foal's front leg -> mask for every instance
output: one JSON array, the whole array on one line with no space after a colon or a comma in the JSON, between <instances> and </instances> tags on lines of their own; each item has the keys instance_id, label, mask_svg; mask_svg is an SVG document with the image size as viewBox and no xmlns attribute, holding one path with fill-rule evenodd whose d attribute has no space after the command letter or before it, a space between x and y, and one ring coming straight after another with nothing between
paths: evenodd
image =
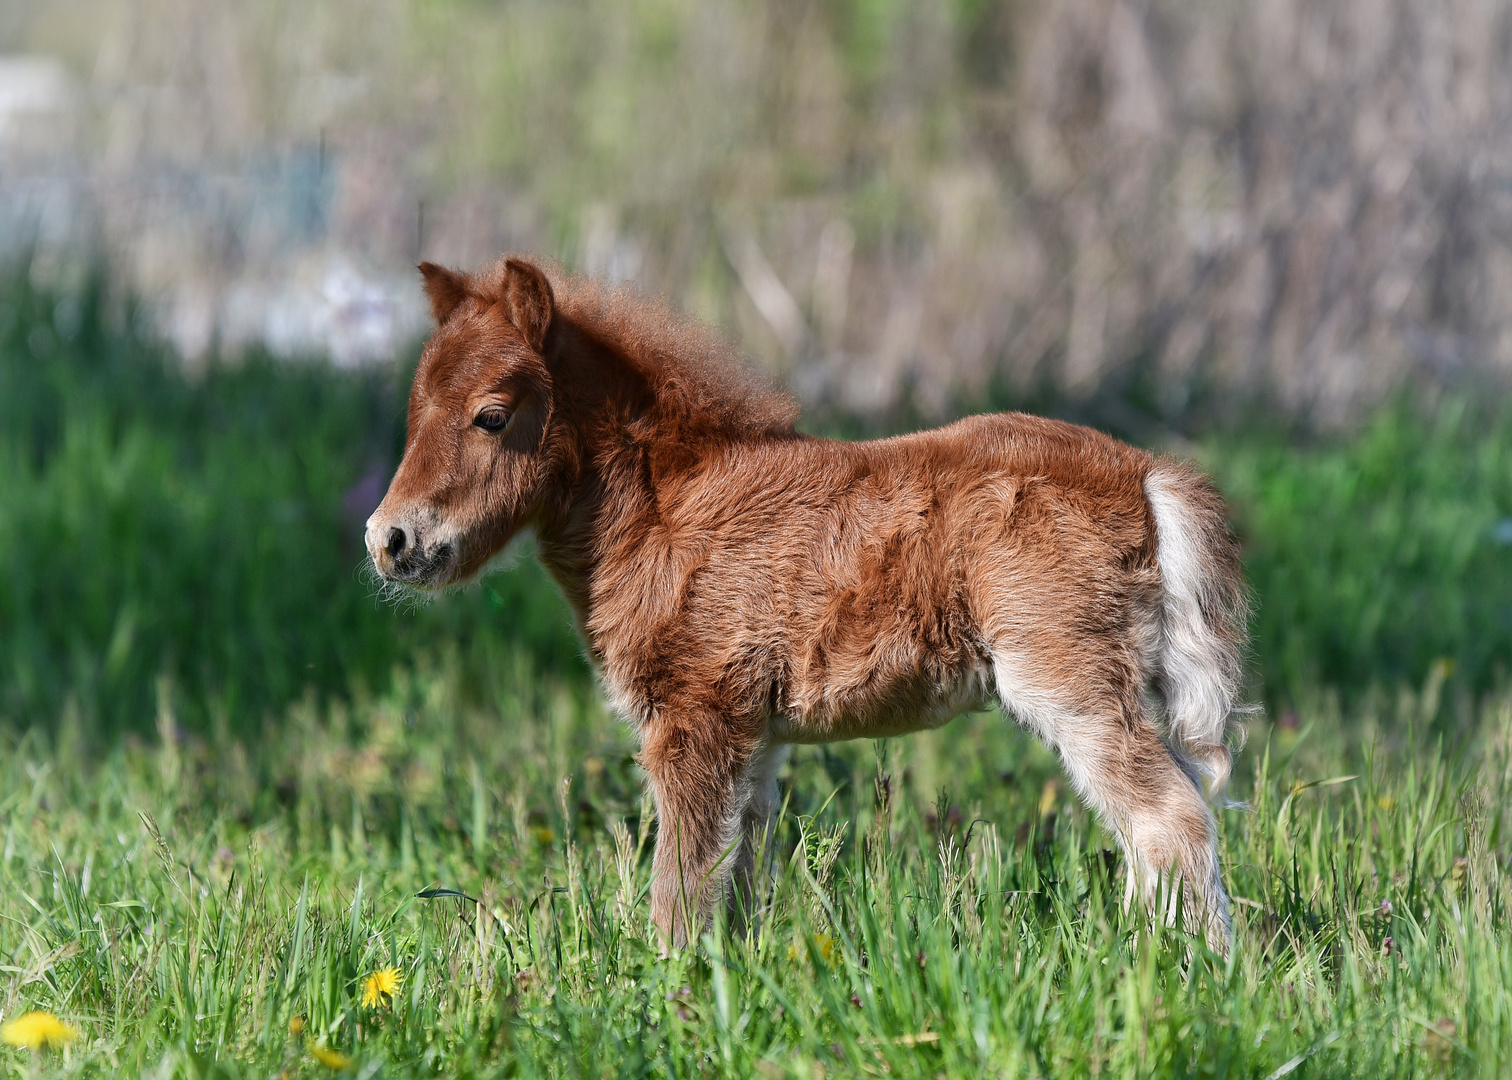
<instances>
[{"instance_id":1,"label":"foal's front leg","mask_svg":"<svg viewBox=\"0 0 1512 1080\"><path fill-rule=\"evenodd\" d=\"M737 868L749 875L750 861L746 854L748 819L757 785L753 767L765 758L762 734L752 725L737 725L715 716L661 718L644 739L640 760L646 771L657 810L658 830L654 855L651 908L653 922L671 947L681 947L698 934L718 904L727 901L731 872Z\"/></svg>"}]
</instances>

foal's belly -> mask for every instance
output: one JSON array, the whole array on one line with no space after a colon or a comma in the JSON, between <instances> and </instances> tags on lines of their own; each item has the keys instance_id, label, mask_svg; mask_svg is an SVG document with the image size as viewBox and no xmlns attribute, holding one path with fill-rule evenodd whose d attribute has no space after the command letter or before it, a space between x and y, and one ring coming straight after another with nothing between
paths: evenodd
<instances>
[{"instance_id":1,"label":"foal's belly","mask_svg":"<svg viewBox=\"0 0 1512 1080\"><path fill-rule=\"evenodd\" d=\"M986 668L971 668L943 686L931 686L920 680L909 680L890 687L870 687L863 691L830 695L818 694L788 702L789 708L771 717L769 732L774 741L790 743L822 743L861 738L886 738L937 728L966 712L984 709L992 699L991 674Z\"/></svg>"}]
</instances>

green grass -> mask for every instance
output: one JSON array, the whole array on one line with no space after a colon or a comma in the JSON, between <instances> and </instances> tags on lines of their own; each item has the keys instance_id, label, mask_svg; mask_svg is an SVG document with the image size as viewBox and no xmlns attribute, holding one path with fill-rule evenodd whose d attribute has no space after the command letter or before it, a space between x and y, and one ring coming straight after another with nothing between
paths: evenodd
<instances>
[{"instance_id":1,"label":"green grass","mask_svg":"<svg viewBox=\"0 0 1512 1080\"><path fill-rule=\"evenodd\" d=\"M0 562L0 717L19 723L54 723L65 710L79 712L87 729L102 736L152 729L159 677L171 679L182 724L202 731L217 723L248 731L310 689L341 697L362 686L385 688L394 666L423 648L460 650L476 683L485 687L498 657L523 641L546 666L580 671L579 647L553 588L533 562L443 605L401 610L380 602L363 573L362 520L381 494L401 447L408 367L400 372L339 372L322 363L282 364L260 357L187 375L164 349L113 324L96 291L62 301L16 282L0 296ZM354 491L366 478L373 501L365 505Z\"/></svg>"},{"instance_id":2,"label":"green grass","mask_svg":"<svg viewBox=\"0 0 1512 1080\"><path fill-rule=\"evenodd\" d=\"M0 947L4 1016L47 1008L81 1029L80 1041L39 1063L62 1075L324 1075L306 1039L344 1053L365 1076L1269 1076L1300 1057L1292 1076L1498 1075L1512 1058L1512 947L1509 943L1507 702L1486 713L1482 736L1456 751L1377 736L1432 705L1404 694L1391 717L1359 717L1347 742L1332 716L1299 730L1257 730L1237 772L1247 808L1221 812L1225 873L1237 901L1237 948L1225 963L1173 931L1151 931L1122 914L1109 839L1074 803L1047 754L996 716L971 716L939 732L889 743L800 750L790 768L768 902L753 937L710 934L698 949L663 960L646 918L650 837L626 734L581 687L536 676L522 659L510 693L487 709L463 706L457 670L436 669L351 706L298 705L258 740L177 738L166 714L162 741L123 740L98 762L80 764L66 726L52 742L37 730L0 748ZM359 979L390 964L404 973L392 1008L363 1008ZM0 1065L26 1074L30 1051L0 1049ZM435 885L461 890L479 902L415 896Z\"/></svg>"},{"instance_id":3,"label":"green grass","mask_svg":"<svg viewBox=\"0 0 1512 1080\"><path fill-rule=\"evenodd\" d=\"M1512 658L1512 413L1453 398L1430 412L1401 403L1380 413L1353 436L1299 449L1276 437L1214 438L1204 443L1203 456L1225 490L1246 545L1246 569L1258 601L1254 627L1258 675L1268 702L1290 704L1308 687L1331 686L1356 699L1375 688L1423 684L1436 670L1451 677L1450 695L1469 696L1506 683Z\"/></svg>"}]
</instances>

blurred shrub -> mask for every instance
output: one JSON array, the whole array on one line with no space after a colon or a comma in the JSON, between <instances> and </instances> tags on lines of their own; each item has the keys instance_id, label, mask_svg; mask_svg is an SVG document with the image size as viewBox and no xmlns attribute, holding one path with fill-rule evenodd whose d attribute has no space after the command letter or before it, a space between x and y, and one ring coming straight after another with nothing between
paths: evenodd
<instances>
[{"instance_id":1,"label":"blurred shrub","mask_svg":"<svg viewBox=\"0 0 1512 1080\"><path fill-rule=\"evenodd\" d=\"M233 725L259 722L263 713L305 692L346 693L358 685L381 689L395 664L420 652L454 651L475 684L495 676L511 642L528 641L543 665L572 668L581 663L564 607L534 562L443 603L402 611L380 601L363 575L362 520L383 491L403 437L403 395L392 372L344 372L319 363L295 364L256 359L188 374L161 349L109 324L97 289L60 301L14 278L0 295L0 632L0 716L52 722L71 699L87 727L111 730L152 726L157 679L167 676L186 722L203 724L218 712Z\"/></svg>"},{"instance_id":2,"label":"blurred shrub","mask_svg":"<svg viewBox=\"0 0 1512 1080\"><path fill-rule=\"evenodd\" d=\"M1512 653L1512 416L1459 398L1427 409L1404 402L1380 413L1355 436L1301 449L1274 435L1210 442L1208 460L1230 500L1246 544L1249 575L1259 603L1255 625L1257 664L1267 699L1287 702L1301 687L1324 685L1351 692L1378 685L1422 684L1434 666L1470 691L1482 691L1506 677Z\"/></svg>"}]
</instances>

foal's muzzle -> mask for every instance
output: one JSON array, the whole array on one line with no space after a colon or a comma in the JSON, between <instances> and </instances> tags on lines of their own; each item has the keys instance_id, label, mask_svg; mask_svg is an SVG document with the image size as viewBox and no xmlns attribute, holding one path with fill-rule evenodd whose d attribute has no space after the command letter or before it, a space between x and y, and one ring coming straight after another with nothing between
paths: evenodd
<instances>
[{"instance_id":1,"label":"foal's muzzle","mask_svg":"<svg viewBox=\"0 0 1512 1080\"><path fill-rule=\"evenodd\" d=\"M444 584L451 578L457 559L457 545L453 539L436 536L434 529L427 529L412 521L397 519L380 521L376 513L368 522L365 541L375 568L384 579L418 588L434 588Z\"/></svg>"}]
</instances>

